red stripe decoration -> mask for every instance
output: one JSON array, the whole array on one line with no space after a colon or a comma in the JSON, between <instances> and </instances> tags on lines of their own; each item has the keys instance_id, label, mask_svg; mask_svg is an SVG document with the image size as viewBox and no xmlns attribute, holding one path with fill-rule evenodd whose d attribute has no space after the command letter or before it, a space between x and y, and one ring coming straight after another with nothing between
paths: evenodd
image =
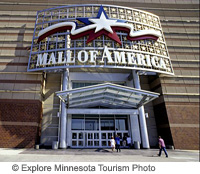
<instances>
[{"instance_id":1,"label":"red stripe decoration","mask_svg":"<svg viewBox=\"0 0 200 174\"><path fill-rule=\"evenodd\" d=\"M41 42L40 41L53 34L61 31L71 30L73 28L70 26L65 26L57 28L56 28L47 32L39 37L37 43Z\"/></svg>"},{"instance_id":2,"label":"red stripe decoration","mask_svg":"<svg viewBox=\"0 0 200 174\"><path fill-rule=\"evenodd\" d=\"M116 31L125 31L126 33L130 33L130 29L123 27L112 27L113 31L113 33L111 33L105 30L104 29L96 33L94 32L95 30L93 29L83 32L79 34L74 35L70 35L72 40L74 40L84 36L89 35L89 37L86 43L88 43L100 36L103 35L105 35L111 39L115 41L121 45L121 42L117 34L116 35ZM73 28L70 26L62 26L64 27L59 27L51 30L47 32L39 37L37 42L39 43L40 41L53 34L62 31L70 30ZM148 34L146 35L139 36L135 37L132 37L128 35L127 38L129 40L133 41L146 39L150 39L157 40L158 38L157 36Z\"/></svg>"}]
</instances>

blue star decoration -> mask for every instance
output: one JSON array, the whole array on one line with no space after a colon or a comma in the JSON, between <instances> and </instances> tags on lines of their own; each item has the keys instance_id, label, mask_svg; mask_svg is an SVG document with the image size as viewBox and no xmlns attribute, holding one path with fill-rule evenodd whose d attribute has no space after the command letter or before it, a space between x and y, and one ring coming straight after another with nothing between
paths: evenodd
<instances>
[{"instance_id":1,"label":"blue star decoration","mask_svg":"<svg viewBox=\"0 0 200 174\"><path fill-rule=\"evenodd\" d=\"M121 42L115 30L119 28L117 27L111 27L111 24L118 23L118 22L123 23L127 22L124 20L114 19L110 19L106 13L102 5L100 7L96 18L75 18L86 25L85 26L94 24L97 25L95 31L93 29L93 32L90 31L89 33L89 37L87 41L87 43L91 42L93 40L102 35L104 35L115 41L120 44L121 44Z\"/></svg>"}]
</instances>

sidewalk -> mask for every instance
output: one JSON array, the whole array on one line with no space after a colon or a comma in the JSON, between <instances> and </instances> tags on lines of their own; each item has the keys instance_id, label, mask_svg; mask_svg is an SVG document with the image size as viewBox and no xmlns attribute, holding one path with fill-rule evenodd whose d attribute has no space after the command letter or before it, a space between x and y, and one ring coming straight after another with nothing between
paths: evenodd
<instances>
[{"instance_id":1,"label":"sidewalk","mask_svg":"<svg viewBox=\"0 0 200 174\"><path fill-rule=\"evenodd\" d=\"M0 162L199 162L199 151L179 150L172 150L168 149L167 151L170 157L166 158L163 151L161 158L157 156L158 152L158 149L143 149L139 150L131 149L124 149L119 153L110 151L112 149L57 149L59 150L43 149L38 150L32 149L16 149L0 148Z\"/></svg>"}]
</instances>

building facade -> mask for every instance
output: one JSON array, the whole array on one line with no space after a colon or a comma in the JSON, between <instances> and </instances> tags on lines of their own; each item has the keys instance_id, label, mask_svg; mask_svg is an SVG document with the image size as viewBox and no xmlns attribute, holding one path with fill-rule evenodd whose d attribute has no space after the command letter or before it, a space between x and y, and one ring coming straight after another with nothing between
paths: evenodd
<instances>
[{"instance_id":1,"label":"building facade","mask_svg":"<svg viewBox=\"0 0 200 174\"><path fill-rule=\"evenodd\" d=\"M36 144L41 144L50 147L53 141L58 141L61 148L71 147L76 148L86 148L108 147L110 137L118 134L122 138L126 136L131 136L133 142L138 140L143 148L156 147L158 134L165 139L167 145L180 149L199 149L199 49L198 42L199 32L198 1L173 1L167 2L161 1L143 2L139 1L108 2L98 1L96 5L74 5L70 2L60 1L56 4L52 1L32 1L28 3L24 0L17 4L13 1L1 2L1 34L0 65L1 69L0 76L0 128L1 136L0 147L32 147ZM164 34L165 40L158 40L159 50L155 41L156 33L145 33L147 41L151 41L153 50L158 52L151 53L150 46L143 42L132 40L131 30L123 29L113 24L112 28L117 27L116 32L120 39L114 38L105 32L96 37L95 33L101 32L102 28L95 32L89 39L94 39L87 43L88 35L77 36L75 34L68 37L73 28L73 23L75 19L77 30L103 19L113 22L114 18L119 25L125 21L131 24L135 22L134 31L138 31L142 27L149 26L148 30L153 29L161 32L161 25ZM159 55L159 67L154 66L154 58L145 58L147 65L142 64L142 58L137 59L137 68L128 66L130 53L128 49L133 50L135 42L138 47L135 53L145 52L145 55ZM102 57L95 64L96 68L92 67L94 60L98 60L97 50L108 60L101 65ZM114 65L111 58L106 58L111 51L111 55L120 55ZM170 63L167 64L165 58L169 56L164 42L166 41L173 68ZM159 16L161 24L152 21L150 25L151 20L148 16L153 17ZM62 55L70 55L63 65ZM120 49L126 52L127 57L123 59ZM60 26L60 22L69 22L64 26ZM106 24L103 29L111 33ZM123 39L128 33L130 38ZM148 20L148 26L142 20ZM81 4L78 0L73 4ZM62 27L67 27L63 33ZM85 4L92 3L85 0ZM73 62L73 58L80 60ZM86 59L90 61L87 65ZM128 62L123 64L123 60ZM106 4L101 6L97 4ZM123 42L117 45L119 41Z\"/></svg>"}]
</instances>

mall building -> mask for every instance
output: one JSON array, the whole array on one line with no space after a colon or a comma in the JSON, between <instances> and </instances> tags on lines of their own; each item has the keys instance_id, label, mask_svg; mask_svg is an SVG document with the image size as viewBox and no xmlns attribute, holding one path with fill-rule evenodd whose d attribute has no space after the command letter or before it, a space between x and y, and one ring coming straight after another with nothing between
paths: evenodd
<instances>
[{"instance_id":1,"label":"mall building","mask_svg":"<svg viewBox=\"0 0 200 174\"><path fill-rule=\"evenodd\" d=\"M49 0L33 1L24 0L20 1L9 0L0 2L0 110L0 147L11 148L33 148L36 144L46 148L57 142L60 148L108 148L111 137L119 135L122 141L123 137L131 136L132 144L138 142L143 149L154 148L158 146L158 135L162 136L168 148L183 149L199 149L199 11L198 0L185 1L181 0L167 1L162 0L140 1L83 1L77 0L71 1L61 0L57 2Z\"/></svg>"}]
</instances>

